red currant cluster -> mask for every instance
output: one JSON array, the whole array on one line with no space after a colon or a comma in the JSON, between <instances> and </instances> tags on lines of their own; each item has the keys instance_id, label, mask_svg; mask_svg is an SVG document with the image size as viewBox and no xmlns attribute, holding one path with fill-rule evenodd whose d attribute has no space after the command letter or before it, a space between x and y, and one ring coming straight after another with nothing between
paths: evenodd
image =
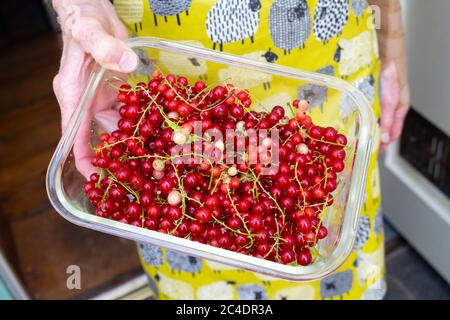
<instances>
[{"instance_id":1,"label":"red currant cluster","mask_svg":"<svg viewBox=\"0 0 450 320\"><path fill-rule=\"evenodd\" d=\"M306 115L307 101L294 100L290 107L294 117L286 117L284 107L276 106L269 112L257 112L248 110L253 104L249 93L230 84L208 86L200 80L191 86L185 76L164 75L156 70L148 83L139 83L133 87L125 83L119 87L118 100L122 105L119 110L118 129L109 134L102 133L91 164L101 169L99 173L93 173L83 187L98 216L196 241L285 264L308 265L312 260L312 252L318 240L326 238L328 231L322 224L324 209L333 203L333 192L338 186L338 173L344 169L347 139L331 127L324 128L313 124L310 116ZM231 134L233 143L245 147L241 153L232 151L233 164L212 159L211 154L230 157L223 140L212 140L210 132L219 133L228 139ZM271 138L265 138L257 148L258 136L252 138L247 133L252 129L258 131L279 131L277 147ZM248 162L251 149L259 152L256 163ZM271 163L270 157L275 151L278 155L278 163ZM193 127L200 121L200 135ZM175 151L181 149L187 151L181 156ZM269 168L272 174L263 174L263 170Z\"/></svg>"}]
</instances>

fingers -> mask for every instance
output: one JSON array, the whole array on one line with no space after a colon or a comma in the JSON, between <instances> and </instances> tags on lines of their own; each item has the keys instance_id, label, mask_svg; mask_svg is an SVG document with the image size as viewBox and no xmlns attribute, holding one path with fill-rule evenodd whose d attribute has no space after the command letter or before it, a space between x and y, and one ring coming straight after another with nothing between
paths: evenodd
<instances>
[{"instance_id":1,"label":"fingers","mask_svg":"<svg viewBox=\"0 0 450 320\"><path fill-rule=\"evenodd\" d=\"M82 18L72 25L72 34L74 39L79 42L85 51L91 54L96 61L105 68L116 71L123 72L132 72L138 65L138 57L123 41L109 35L98 22L99 21L89 18Z\"/></svg>"},{"instance_id":2,"label":"fingers","mask_svg":"<svg viewBox=\"0 0 450 320\"><path fill-rule=\"evenodd\" d=\"M394 115L394 119L391 131L391 141L393 141L399 138L401 134L406 116L409 110L409 106L404 106L398 109L397 109Z\"/></svg>"},{"instance_id":3,"label":"fingers","mask_svg":"<svg viewBox=\"0 0 450 320\"><path fill-rule=\"evenodd\" d=\"M102 130L106 132L111 132L117 129L117 122L118 122L120 118L119 114L116 110L108 109L103 111L96 114L95 118Z\"/></svg>"},{"instance_id":4,"label":"fingers","mask_svg":"<svg viewBox=\"0 0 450 320\"><path fill-rule=\"evenodd\" d=\"M105 68L116 71L123 72L131 72L138 66L139 60L136 54L124 42L127 38L126 30L118 18L111 5L104 0L91 1L75 0L56 0L55 3L61 22L61 26L64 34L78 42L85 52L91 54L96 61Z\"/></svg>"},{"instance_id":5,"label":"fingers","mask_svg":"<svg viewBox=\"0 0 450 320\"><path fill-rule=\"evenodd\" d=\"M52 0L52 6L59 16L61 15L62 10L64 10L64 6L68 5L67 4L67 1L59 0Z\"/></svg>"},{"instance_id":6,"label":"fingers","mask_svg":"<svg viewBox=\"0 0 450 320\"><path fill-rule=\"evenodd\" d=\"M398 71L395 64L392 60L386 69L385 68L381 75L381 145L380 149L382 153L390 143L395 140L398 139L402 131L405 118L410 106L410 94L408 84L401 85L398 76Z\"/></svg>"},{"instance_id":7,"label":"fingers","mask_svg":"<svg viewBox=\"0 0 450 320\"><path fill-rule=\"evenodd\" d=\"M105 11L109 18L110 28L112 31L112 35L123 41L129 40L128 39L128 33L124 25L120 19L119 18L111 2L107 1L101 1L101 3Z\"/></svg>"},{"instance_id":8,"label":"fingers","mask_svg":"<svg viewBox=\"0 0 450 320\"><path fill-rule=\"evenodd\" d=\"M391 141L391 129L394 122L395 109L397 108L399 102L400 96L400 92L396 68L394 63L392 62L384 69L381 75L381 134L380 138L382 145L388 145Z\"/></svg>"},{"instance_id":9,"label":"fingers","mask_svg":"<svg viewBox=\"0 0 450 320\"><path fill-rule=\"evenodd\" d=\"M390 134L390 138L388 142L383 142L380 147L380 150L382 154L388 146L389 144L398 139L401 135L403 128L405 119L408 112L410 108L408 108L410 107L405 105L405 106L399 108L395 110L393 117L393 121Z\"/></svg>"},{"instance_id":10,"label":"fingers","mask_svg":"<svg viewBox=\"0 0 450 320\"><path fill-rule=\"evenodd\" d=\"M82 121L76 135L73 150L75 161L75 165L78 171L88 179L89 174L93 172L93 167L91 163L92 153L89 147L90 128L91 110L87 110L85 117L85 121ZM70 88L64 74L58 74L54 77L53 84L55 92L61 109L62 127L62 133L66 131L70 119L77 106L82 91L68 89ZM79 92L78 96L73 95L70 99L66 97L66 94L71 92Z\"/></svg>"},{"instance_id":11,"label":"fingers","mask_svg":"<svg viewBox=\"0 0 450 320\"><path fill-rule=\"evenodd\" d=\"M91 125L92 121L96 121L96 127L103 132L111 132L117 128L117 122L119 119L119 115L117 111L114 111L110 108L117 96L111 94L111 91L105 88L101 88L97 93L94 103L95 103L95 109L91 109L87 110L84 120L82 121L78 130L73 149L75 160L75 164L78 171L84 176L88 178L90 174L96 170L91 162L93 153L90 147L91 137Z\"/></svg>"},{"instance_id":12,"label":"fingers","mask_svg":"<svg viewBox=\"0 0 450 320\"><path fill-rule=\"evenodd\" d=\"M89 144L90 140L90 126L92 117L90 112L88 112L85 117L84 121L82 121L78 130L74 141L73 152L75 160L75 165L77 169L84 177L88 178L90 174L94 172L95 169L91 162L93 154Z\"/></svg>"},{"instance_id":13,"label":"fingers","mask_svg":"<svg viewBox=\"0 0 450 320\"><path fill-rule=\"evenodd\" d=\"M91 60L87 58L82 48L71 39L64 44L60 70L53 80L53 85L54 91L61 109L62 123L62 129L65 130L70 118L78 103L81 95L86 83L88 74L88 67Z\"/></svg>"},{"instance_id":14,"label":"fingers","mask_svg":"<svg viewBox=\"0 0 450 320\"><path fill-rule=\"evenodd\" d=\"M393 124L391 130L391 139L394 140L398 139L400 137L403 127L406 116L410 108L410 95L409 88L406 84L401 91L399 104L395 112Z\"/></svg>"},{"instance_id":15,"label":"fingers","mask_svg":"<svg viewBox=\"0 0 450 320\"><path fill-rule=\"evenodd\" d=\"M67 39L64 43L60 70L53 80L53 87L61 110L62 132L65 132L73 113L76 109L85 86L89 72L89 64L92 59L88 57L78 43L71 39ZM90 121L83 121L75 139L74 149L75 163L77 169L87 178L90 171L92 173L92 166L90 162L91 152L89 148L89 129ZM91 110L87 111L86 118L89 119Z\"/></svg>"},{"instance_id":16,"label":"fingers","mask_svg":"<svg viewBox=\"0 0 450 320\"><path fill-rule=\"evenodd\" d=\"M124 41L128 36L125 28L118 18L110 3L105 0L92 1L88 0L54 0L53 4L60 18L64 43L60 69L53 81L53 87L61 109L63 133L66 129L70 119L77 107L81 96L86 85L91 63L93 58L104 67L110 69L121 72L131 72L138 66L138 59L134 52L128 48ZM111 98L107 94L96 98L95 105L86 111L85 120L81 123L76 136L73 148L76 168L87 178L94 169L91 163L92 153L90 146L90 125L94 115L102 127L109 127L118 120L113 118L107 110L111 104Z\"/></svg>"}]
</instances>

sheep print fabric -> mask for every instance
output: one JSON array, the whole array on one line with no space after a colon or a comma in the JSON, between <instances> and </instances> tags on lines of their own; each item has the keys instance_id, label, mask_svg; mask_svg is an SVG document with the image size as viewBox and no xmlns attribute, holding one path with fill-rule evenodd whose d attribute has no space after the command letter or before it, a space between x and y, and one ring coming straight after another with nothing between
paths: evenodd
<instances>
[{"instance_id":1,"label":"sheep print fabric","mask_svg":"<svg viewBox=\"0 0 450 320\"><path fill-rule=\"evenodd\" d=\"M183 41L195 45L260 60L323 73L342 78L358 87L367 97L379 122L380 109L378 96L380 67L376 35L376 31L372 28L372 12L365 0L127 0L114 0L113 4L119 16L131 34L139 36L153 36L173 40ZM380 187L377 160L379 142L378 129L375 144L372 152L363 205L353 252L342 266L332 274L313 282L291 282L205 260L145 244L138 245L141 260L156 299L381 299L386 292L385 277L383 220L380 205ZM266 76L256 74L243 74L238 85L256 90L264 90L270 99L264 103L282 105L296 98L309 100L311 113L315 122L341 127L338 118L353 111L345 97L337 102L330 97L327 88L307 84L292 90L285 90L283 85ZM160 62L173 66L173 73L196 74L209 82L227 78L231 73L240 71L229 67L218 70L210 70L203 64L191 59L177 61L180 57L168 55L160 58ZM334 109L326 108L327 103L333 103ZM144 68L141 73L150 72Z\"/></svg>"}]
</instances>

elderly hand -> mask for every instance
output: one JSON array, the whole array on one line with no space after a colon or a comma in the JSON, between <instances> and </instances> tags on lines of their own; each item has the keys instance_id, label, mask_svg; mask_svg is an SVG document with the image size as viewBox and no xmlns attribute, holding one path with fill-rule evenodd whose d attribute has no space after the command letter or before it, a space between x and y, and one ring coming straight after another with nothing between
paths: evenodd
<instances>
[{"instance_id":1,"label":"elderly hand","mask_svg":"<svg viewBox=\"0 0 450 320\"><path fill-rule=\"evenodd\" d=\"M381 27L378 31L378 37L380 48L382 66L382 70L380 79L381 93L381 151L383 152L390 143L399 138L402 130L405 117L410 107L410 93L407 79L406 60L406 53L405 49L401 5L400 0L370 0L371 4L378 6L381 10Z\"/></svg>"},{"instance_id":2,"label":"elderly hand","mask_svg":"<svg viewBox=\"0 0 450 320\"><path fill-rule=\"evenodd\" d=\"M394 61L390 61L387 67L382 71L380 79L381 89L381 152L383 152L389 144L400 137L403 127L404 121L410 107L410 94L408 84L401 80L404 76L399 73L399 69Z\"/></svg>"},{"instance_id":3,"label":"elderly hand","mask_svg":"<svg viewBox=\"0 0 450 320\"><path fill-rule=\"evenodd\" d=\"M79 101L89 75L93 59L105 68L115 71L125 73L133 71L138 65L138 57L125 43L128 37L127 31L117 16L111 3L106 0L53 0L53 5L58 15L62 30L63 50L59 71L53 81L53 88L61 109L62 125L63 133L66 128L69 120ZM83 175L87 176L91 170L90 160L91 152L88 147L89 125L86 120L75 143L74 150L77 168ZM106 119L110 118L108 111L109 107L107 103L99 103L92 112L98 117Z\"/></svg>"}]
</instances>

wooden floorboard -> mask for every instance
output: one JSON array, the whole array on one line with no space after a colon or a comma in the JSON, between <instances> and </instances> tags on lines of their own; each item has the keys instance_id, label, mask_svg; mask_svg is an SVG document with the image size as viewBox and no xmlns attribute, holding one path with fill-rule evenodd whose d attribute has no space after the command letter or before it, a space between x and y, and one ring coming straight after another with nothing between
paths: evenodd
<instances>
[{"instance_id":1,"label":"wooden floorboard","mask_svg":"<svg viewBox=\"0 0 450 320\"><path fill-rule=\"evenodd\" d=\"M45 188L45 176L47 167L61 134L59 108L52 90L52 79L57 71L61 52L59 35L50 34L14 45L8 50L2 50L0 56L0 135L0 245L14 267L32 298L41 299L71 299L90 295L136 275L139 265L134 243L75 226L61 218L52 208L48 200ZM72 264L79 265L82 272L82 290L67 290L66 285L66 267Z\"/></svg>"},{"instance_id":2,"label":"wooden floorboard","mask_svg":"<svg viewBox=\"0 0 450 320\"><path fill-rule=\"evenodd\" d=\"M0 108L0 114L10 111L17 108L26 107L30 103L37 101L47 96L53 97L51 90L52 80L58 69L60 50L60 46L58 38L54 36L43 36L17 45L8 50L3 50L0 56L0 95L2 99L2 105Z\"/></svg>"},{"instance_id":3,"label":"wooden floorboard","mask_svg":"<svg viewBox=\"0 0 450 320\"><path fill-rule=\"evenodd\" d=\"M85 291L89 291L96 287L114 279L136 267L135 260L130 258L137 258L135 245L128 241L120 240L104 234L73 226L58 215L51 209L40 214L12 225L12 232L18 252L18 258L20 266L19 272L25 281L28 289L36 299L66 299L80 294L80 290L69 290L66 285L67 277L67 267L73 265L79 266L81 273L81 288Z\"/></svg>"}]
</instances>

